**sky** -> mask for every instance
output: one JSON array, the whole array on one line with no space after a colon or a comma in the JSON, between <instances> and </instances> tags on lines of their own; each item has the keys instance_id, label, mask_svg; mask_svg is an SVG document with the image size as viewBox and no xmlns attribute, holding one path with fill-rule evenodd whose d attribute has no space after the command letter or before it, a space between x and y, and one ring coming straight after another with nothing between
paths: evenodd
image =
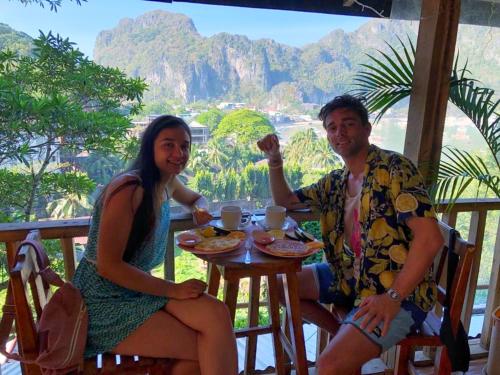
<instances>
[{"instance_id":1,"label":"sky","mask_svg":"<svg viewBox=\"0 0 500 375\"><path fill-rule=\"evenodd\" d=\"M17 0L0 0L0 23L5 23L18 31L22 31L33 37L37 37L40 29L46 34L49 30L75 42L80 50L88 56L92 57L95 40L100 31L114 28L122 18L135 18L146 12L159 9L171 12L184 14L191 18L200 34L207 37L222 32L244 35L251 39L270 38L278 42L297 47L301 47L309 43L315 42L333 30L342 29L351 33L370 18L309 13L207 5L175 2L174 4L140 0L89 0L80 6L70 0L62 0L62 5L56 14L47 7L43 8L36 4L25 6Z\"/></svg>"}]
</instances>

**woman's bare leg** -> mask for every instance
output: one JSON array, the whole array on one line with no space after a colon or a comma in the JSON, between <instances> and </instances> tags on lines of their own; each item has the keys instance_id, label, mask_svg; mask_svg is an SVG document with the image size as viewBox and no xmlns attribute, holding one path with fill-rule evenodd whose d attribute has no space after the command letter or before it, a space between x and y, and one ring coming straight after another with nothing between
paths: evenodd
<instances>
[{"instance_id":1,"label":"woman's bare leg","mask_svg":"<svg viewBox=\"0 0 500 375\"><path fill-rule=\"evenodd\" d=\"M165 307L166 311L178 319L187 326L198 332L198 359L202 375L236 375L238 371L237 354L236 342L228 310L225 304L211 296L205 294L200 297L195 299L177 300L170 300Z\"/></svg>"},{"instance_id":2,"label":"woman's bare leg","mask_svg":"<svg viewBox=\"0 0 500 375\"><path fill-rule=\"evenodd\" d=\"M197 332L184 324L170 314L164 311L159 311L154 314L112 350L115 353L125 355L135 355L160 358L171 358L176 360L172 370L172 375L191 375L200 374L198 359Z\"/></svg>"}]
</instances>

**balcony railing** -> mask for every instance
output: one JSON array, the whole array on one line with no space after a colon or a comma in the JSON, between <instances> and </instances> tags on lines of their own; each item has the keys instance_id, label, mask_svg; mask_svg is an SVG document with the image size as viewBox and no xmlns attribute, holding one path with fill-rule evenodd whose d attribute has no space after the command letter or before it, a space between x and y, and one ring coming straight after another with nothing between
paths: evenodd
<instances>
[{"instance_id":1,"label":"balcony railing","mask_svg":"<svg viewBox=\"0 0 500 375\"><path fill-rule=\"evenodd\" d=\"M469 282L462 318L466 331L468 331L473 313L475 291L485 289L489 290L481 334L480 345L484 348L488 348L491 332L491 314L495 306L500 305L500 284L499 280L500 260L500 219L497 225L491 276L489 284L478 284L478 279L486 225L486 219L489 212L500 210L500 199L463 200L456 202L451 212L442 215L442 220L455 228L459 213L470 213L471 217L468 226L468 240L476 245L477 250ZM0 241L6 244L8 264L11 264L17 243L25 238L30 230L39 230L43 239L60 239L66 279L71 279L74 273L77 261L74 244L74 239L78 237L87 237L90 219L86 217L76 219L0 224ZM186 214L172 215L165 264L165 278L175 280L174 259L174 233L178 231L187 230L193 227L191 217ZM308 211L294 211L289 214L298 222L319 220L319 215ZM443 211L447 204L439 205L439 210Z\"/></svg>"}]
</instances>

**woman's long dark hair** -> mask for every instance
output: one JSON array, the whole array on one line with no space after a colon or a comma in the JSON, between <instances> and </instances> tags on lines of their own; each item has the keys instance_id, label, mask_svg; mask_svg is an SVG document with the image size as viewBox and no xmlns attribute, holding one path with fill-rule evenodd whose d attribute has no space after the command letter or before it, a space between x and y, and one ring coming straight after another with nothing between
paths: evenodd
<instances>
[{"instance_id":1,"label":"woman's long dark hair","mask_svg":"<svg viewBox=\"0 0 500 375\"><path fill-rule=\"evenodd\" d=\"M154 119L145 130L142 136L140 149L137 157L128 170L137 173L141 180L142 187L144 190L143 198L134 216L133 223L123 258L125 261L129 261L143 242L149 239L155 227L157 220L158 210L162 196L157 190L157 185L161 178L160 172L155 163L154 154L154 143L160 132L165 129L176 128L182 128L189 136L190 145L191 143L192 135L189 127L183 119L169 115L163 115Z\"/></svg>"}]
</instances>

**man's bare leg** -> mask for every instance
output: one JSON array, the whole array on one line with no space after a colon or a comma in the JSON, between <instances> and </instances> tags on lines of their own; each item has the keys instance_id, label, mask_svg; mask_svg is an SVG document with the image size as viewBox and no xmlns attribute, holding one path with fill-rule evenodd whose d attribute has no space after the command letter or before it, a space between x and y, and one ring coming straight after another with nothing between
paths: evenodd
<instances>
[{"instance_id":1,"label":"man's bare leg","mask_svg":"<svg viewBox=\"0 0 500 375\"><path fill-rule=\"evenodd\" d=\"M380 353L380 347L363 334L358 328L350 324L343 324L336 334L321 354L317 362L317 375L350 375L354 372L362 367L362 365L371 359L376 358Z\"/></svg>"},{"instance_id":2,"label":"man's bare leg","mask_svg":"<svg viewBox=\"0 0 500 375\"><path fill-rule=\"evenodd\" d=\"M319 285L314 267L315 266L309 265L303 267L302 271L297 274L298 280L300 304L301 304L301 314L306 321L313 323L332 334L336 333L340 326L339 320L337 319L336 315L331 313L328 309L318 302L319 298ZM283 280L279 276L278 281L280 285L280 302L284 305Z\"/></svg>"}]
</instances>

